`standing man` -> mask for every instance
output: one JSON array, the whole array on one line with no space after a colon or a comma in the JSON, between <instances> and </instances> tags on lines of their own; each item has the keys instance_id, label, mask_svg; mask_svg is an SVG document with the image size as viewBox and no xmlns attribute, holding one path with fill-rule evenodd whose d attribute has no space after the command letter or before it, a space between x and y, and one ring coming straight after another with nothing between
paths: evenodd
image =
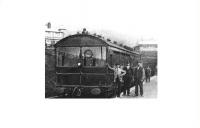
<instances>
[{"instance_id":1,"label":"standing man","mask_svg":"<svg viewBox=\"0 0 200 128\"><path fill-rule=\"evenodd\" d=\"M121 70L119 63L118 65L117 63L115 68L110 67L109 64L107 64L108 68L114 71L114 83L116 84L117 88L117 97L120 97L121 90L122 76L124 76L126 73L126 71L122 69Z\"/></svg>"},{"instance_id":2,"label":"standing man","mask_svg":"<svg viewBox=\"0 0 200 128\"><path fill-rule=\"evenodd\" d=\"M135 82L134 80L135 84L135 96L138 96L138 85L140 90L140 95L143 96L143 82L145 77L145 73L144 69L142 65L142 62L141 61L138 61L137 65L138 64L134 71L134 78Z\"/></svg>"},{"instance_id":3,"label":"standing man","mask_svg":"<svg viewBox=\"0 0 200 128\"><path fill-rule=\"evenodd\" d=\"M147 76L148 74L147 79L150 83L151 72L151 69L148 65L147 72Z\"/></svg>"},{"instance_id":4,"label":"standing man","mask_svg":"<svg viewBox=\"0 0 200 128\"><path fill-rule=\"evenodd\" d=\"M126 73L124 77L124 88L123 95L128 95L129 97L130 91L131 82L133 79L133 70L130 66L130 64L129 62L125 68Z\"/></svg>"},{"instance_id":5,"label":"standing man","mask_svg":"<svg viewBox=\"0 0 200 128\"><path fill-rule=\"evenodd\" d=\"M150 82L151 70L152 69L148 66L145 71L146 81L146 82Z\"/></svg>"}]
</instances>

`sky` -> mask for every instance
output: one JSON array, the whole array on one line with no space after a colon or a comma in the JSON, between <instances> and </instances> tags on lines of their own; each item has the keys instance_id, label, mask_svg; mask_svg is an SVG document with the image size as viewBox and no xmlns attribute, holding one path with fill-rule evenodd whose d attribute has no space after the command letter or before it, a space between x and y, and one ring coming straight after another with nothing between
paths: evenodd
<instances>
[{"instance_id":1,"label":"sky","mask_svg":"<svg viewBox=\"0 0 200 128\"><path fill-rule=\"evenodd\" d=\"M161 6L158 6L159 3L162 3L158 0L145 1L143 0L137 0L133 2L132 0L103 0L99 1L89 0L74 0L69 2L71 4L60 4L59 1L55 3L48 2L47 10L46 15L46 22L51 22L52 26L59 26L64 27L73 33L73 32L80 31L85 28L90 32L104 35L112 40L116 40L123 43L134 46L137 41L143 40L144 41L139 43L144 43L145 40L149 40L145 43L157 43L158 39L158 33L161 26L161 19L160 15L162 15L160 12Z\"/></svg>"},{"instance_id":2,"label":"sky","mask_svg":"<svg viewBox=\"0 0 200 128\"><path fill-rule=\"evenodd\" d=\"M102 36L106 39L111 39L111 41L116 41L120 44L124 44L128 45L132 47L138 44L156 44L158 43L158 39L157 41L153 36L141 36L143 35L139 36L132 36L121 33L118 32L105 29L98 29L100 30L93 28L88 29L86 27L82 27L73 29L73 28L70 29L66 27L63 25L57 25L51 22L52 26L50 29L46 29L49 30L53 30L58 31L58 29L63 28L67 30L63 31L66 33L66 36L76 34L77 32L81 33L83 29L84 28L86 28L86 29L90 34L94 34L95 33Z\"/></svg>"}]
</instances>

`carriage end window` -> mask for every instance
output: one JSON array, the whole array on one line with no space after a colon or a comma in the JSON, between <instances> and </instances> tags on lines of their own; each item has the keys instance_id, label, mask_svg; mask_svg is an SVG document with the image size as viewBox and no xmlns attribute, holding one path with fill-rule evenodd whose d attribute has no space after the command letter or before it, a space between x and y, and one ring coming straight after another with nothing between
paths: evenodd
<instances>
[{"instance_id":1,"label":"carriage end window","mask_svg":"<svg viewBox=\"0 0 200 128\"><path fill-rule=\"evenodd\" d=\"M100 67L105 66L106 60L106 47L82 47L83 63L83 65L87 67L91 67L95 66Z\"/></svg>"},{"instance_id":2,"label":"carriage end window","mask_svg":"<svg viewBox=\"0 0 200 128\"><path fill-rule=\"evenodd\" d=\"M80 47L61 47L57 48L57 66L61 66L66 67L76 66L80 57Z\"/></svg>"},{"instance_id":3,"label":"carriage end window","mask_svg":"<svg viewBox=\"0 0 200 128\"><path fill-rule=\"evenodd\" d=\"M78 65L76 64L81 60L82 60L83 66L90 67L94 67L94 66L98 67L102 67L105 66L106 60L106 47L61 47L57 48L57 66L69 67L73 67Z\"/></svg>"}]
</instances>

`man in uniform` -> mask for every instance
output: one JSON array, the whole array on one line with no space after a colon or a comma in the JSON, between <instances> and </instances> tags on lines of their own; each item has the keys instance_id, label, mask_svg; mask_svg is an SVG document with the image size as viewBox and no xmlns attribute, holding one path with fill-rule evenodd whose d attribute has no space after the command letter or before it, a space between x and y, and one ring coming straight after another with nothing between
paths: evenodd
<instances>
[{"instance_id":1,"label":"man in uniform","mask_svg":"<svg viewBox=\"0 0 200 128\"><path fill-rule=\"evenodd\" d=\"M144 69L142 65L142 63L143 62L139 61L136 63L138 64L134 71L134 76L135 90L135 96L138 96L138 85L140 89L140 95L143 96L143 82L145 77L145 73Z\"/></svg>"}]
</instances>

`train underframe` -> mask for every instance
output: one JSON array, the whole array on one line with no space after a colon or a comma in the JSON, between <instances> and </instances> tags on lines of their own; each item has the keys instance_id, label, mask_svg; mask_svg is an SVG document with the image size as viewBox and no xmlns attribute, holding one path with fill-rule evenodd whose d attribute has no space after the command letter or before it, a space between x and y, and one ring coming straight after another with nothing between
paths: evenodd
<instances>
[{"instance_id":1,"label":"train underframe","mask_svg":"<svg viewBox=\"0 0 200 128\"><path fill-rule=\"evenodd\" d=\"M92 86L76 85L61 85L56 87L64 89L63 90L63 92L62 97L77 98L111 98L116 97L117 93L117 87L115 85L105 86Z\"/></svg>"}]
</instances>

